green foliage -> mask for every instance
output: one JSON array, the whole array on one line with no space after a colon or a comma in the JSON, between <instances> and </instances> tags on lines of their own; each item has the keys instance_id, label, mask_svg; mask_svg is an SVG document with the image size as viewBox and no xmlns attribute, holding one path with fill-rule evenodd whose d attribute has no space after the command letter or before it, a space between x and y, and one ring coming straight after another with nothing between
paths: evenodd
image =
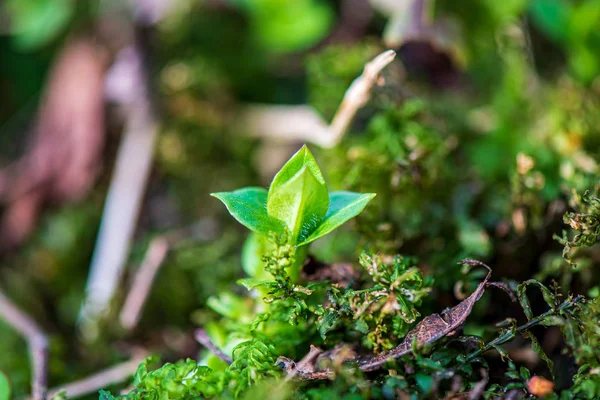
<instances>
[{"instance_id":1,"label":"green foliage","mask_svg":"<svg viewBox=\"0 0 600 400\"><path fill-rule=\"evenodd\" d=\"M392 348L397 340L405 336L421 314L416 309L421 305L422 299L431 291L432 279L424 279L413 259L400 256L393 259L384 260L380 257L362 254L360 258L360 262L372 281L372 286L365 289L357 290L350 288L343 290L334 286L329 289L328 294L329 302L319 320L319 331L323 339L333 330L341 326L349 326L364 337L363 344L377 352L388 350Z\"/></svg>"},{"instance_id":2,"label":"green foliage","mask_svg":"<svg viewBox=\"0 0 600 400\"><path fill-rule=\"evenodd\" d=\"M149 371L147 366L156 362L158 358L151 357L142 362L139 366L134 378L134 389L122 396L113 396L109 391L100 391L100 400L107 400L120 399L124 400L167 399L180 400L193 398L236 397L252 385L269 376L274 377L279 376L278 370L274 367L274 348L272 344L266 343L257 339L248 341L242 342L233 349L233 362L223 371L215 371L190 359L165 364L157 369Z\"/></svg>"},{"instance_id":3,"label":"green foliage","mask_svg":"<svg viewBox=\"0 0 600 400\"><path fill-rule=\"evenodd\" d=\"M328 194L324 179L314 158L305 145L282 167L273 180L268 192L257 188L248 188L226 193L213 193L212 195L225 203L233 217L250 229L264 236L284 233L284 226L288 230L287 234L290 243L299 246L307 244L327 234L361 212L375 194L361 194L346 192L336 192Z\"/></svg>"},{"instance_id":4,"label":"green foliage","mask_svg":"<svg viewBox=\"0 0 600 400\"><path fill-rule=\"evenodd\" d=\"M598 325L598 315L600 315L600 301L598 297L580 306L579 310L575 310L572 314L573 320L565 320L561 328L566 341L574 356L579 368L573 379L573 387L565 393L567 399L594 399L600 397L600 360L598 357L598 349L600 345L600 328Z\"/></svg>"},{"instance_id":5,"label":"green foliage","mask_svg":"<svg viewBox=\"0 0 600 400\"><path fill-rule=\"evenodd\" d=\"M277 377L281 372L275 367L276 351L275 347L270 343L255 339L241 343L233 349L233 363L227 368L226 372L231 373L233 378L232 382L235 387L233 391L236 397L241 393L257 382L269 376Z\"/></svg>"},{"instance_id":6,"label":"green foliage","mask_svg":"<svg viewBox=\"0 0 600 400\"><path fill-rule=\"evenodd\" d=\"M320 225L307 237L299 244L301 246L312 242L326 235L334 230L350 219L359 214L375 196L375 194L363 194L351 192L346 192L340 191L330 193L330 202L329 207Z\"/></svg>"},{"instance_id":7,"label":"green foliage","mask_svg":"<svg viewBox=\"0 0 600 400\"><path fill-rule=\"evenodd\" d=\"M211 369L205 366L200 366L194 361L190 359L174 363L167 363L157 369L152 371L148 371L148 364L156 362L157 358L148 358L140 364L134 378L134 389L126 395L116 397L105 391L100 391L100 400L106 400L121 399L125 400L158 399L187 399L201 396L206 397L212 396L218 393L218 382L215 381L215 377L211 376Z\"/></svg>"}]
</instances>

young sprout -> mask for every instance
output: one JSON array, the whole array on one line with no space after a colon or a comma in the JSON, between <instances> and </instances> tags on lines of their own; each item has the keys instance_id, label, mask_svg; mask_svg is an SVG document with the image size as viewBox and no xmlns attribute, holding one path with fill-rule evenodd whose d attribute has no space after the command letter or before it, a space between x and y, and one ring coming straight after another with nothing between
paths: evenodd
<instances>
[{"instance_id":1,"label":"young sprout","mask_svg":"<svg viewBox=\"0 0 600 400\"><path fill-rule=\"evenodd\" d=\"M306 145L293 155L275 176L268 190L258 187L248 187L229 192L222 192L210 194L223 202L232 216L255 234L249 238L246 248L259 249L258 253L264 253L268 237L287 237L287 245L293 245L296 249L295 265L301 265L306 255L306 245L326 235L360 213L376 194L370 193L364 194L346 191L328 192L326 184L320 169L314 157ZM255 262L245 261L245 269L252 277L257 274Z\"/></svg>"}]
</instances>

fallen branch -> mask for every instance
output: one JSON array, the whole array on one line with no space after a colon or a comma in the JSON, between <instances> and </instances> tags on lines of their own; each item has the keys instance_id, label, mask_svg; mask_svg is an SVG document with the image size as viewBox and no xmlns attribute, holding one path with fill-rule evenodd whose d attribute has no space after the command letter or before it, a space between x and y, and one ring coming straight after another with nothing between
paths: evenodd
<instances>
[{"instance_id":1,"label":"fallen branch","mask_svg":"<svg viewBox=\"0 0 600 400\"><path fill-rule=\"evenodd\" d=\"M96 392L106 387L123 382L135 373L138 366L146 357L145 353L140 353L140 355L135 355L132 359L77 381L48 390L50 399L61 392L66 392L66 397L70 399L79 397Z\"/></svg>"},{"instance_id":2,"label":"fallen branch","mask_svg":"<svg viewBox=\"0 0 600 400\"><path fill-rule=\"evenodd\" d=\"M12 327L24 337L28 342L31 360L32 376L32 400L43 400L46 398L47 386L48 339L44 331L38 326L36 322L14 304L0 291L0 316Z\"/></svg>"},{"instance_id":3,"label":"fallen branch","mask_svg":"<svg viewBox=\"0 0 600 400\"><path fill-rule=\"evenodd\" d=\"M315 110L307 105L295 106L250 105L245 107L238 121L239 130L248 132L251 136L269 138L285 142L295 141L302 142L310 142L323 147L333 147L338 144L348 129L357 112L361 108L369 101L373 86L379 83L380 72L394 60L396 53L392 50L387 50L365 65L363 72L349 87L332 121L329 126Z\"/></svg>"},{"instance_id":4,"label":"fallen branch","mask_svg":"<svg viewBox=\"0 0 600 400\"><path fill-rule=\"evenodd\" d=\"M195 337L198 342L203 346L210 351L217 357L228 364L230 364L233 362L232 358L224 353L213 343L208 335L204 329L197 329L195 332Z\"/></svg>"}]
</instances>

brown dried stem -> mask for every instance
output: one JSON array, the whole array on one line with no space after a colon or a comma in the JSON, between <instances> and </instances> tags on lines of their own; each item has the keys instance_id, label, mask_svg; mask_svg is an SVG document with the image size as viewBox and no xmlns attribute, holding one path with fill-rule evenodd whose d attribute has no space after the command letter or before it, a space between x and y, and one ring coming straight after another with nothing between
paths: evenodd
<instances>
[{"instance_id":1,"label":"brown dried stem","mask_svg":"<svg viewBox=\"0 0 600 400\"><path fill-rule=\"evenodd\" d=\"M197 329L195 332L195 337L198 342L199 343L214 354L217 357L228 364L230 364L233 362L232 358L227 355L220 350L212 341L204 329Z\"/></svg>"}]
</instances>

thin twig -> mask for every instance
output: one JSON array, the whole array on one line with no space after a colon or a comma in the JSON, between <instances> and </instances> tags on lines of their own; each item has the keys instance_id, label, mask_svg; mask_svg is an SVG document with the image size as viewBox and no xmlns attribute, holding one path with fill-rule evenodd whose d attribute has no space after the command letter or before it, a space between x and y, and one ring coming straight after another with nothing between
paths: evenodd
<instances>
[{"instance_id":1,"label":"thin twig","mask_svg":"<svg viewBox=\"0 0 600 400\"><path fill-rule=\"evenodd\" d=\"M48 340L44 331L38 326L36 322L11 301L0 291L0 316L27 340L30 352L32 371L32 400L43 400L46 398L47 386L47 376Z\"/></svg>"},{"instance_id":2,"label":"thin twig","mask_svg":"<svg viewBox=\"0 0 600 400\"><path fill-rule=\"evenodd\" d=\"M288 142L292 141L311 142L323 147L333 147L338 144L348 129L358 110L364 106L370 99L372 88L378 83L380 74L384 68L394 60L396 53L392 50L387 50L365 65L363 72L349 87L332 121L330 126L318 115L314 109L306 105L298 106L284 106L250 105L245 107L238 121L239 129L248 133L252 136L271 138L275 140Z\"/></svg>"},{"instance_id":3,"label":"thin twig","mask_svg":"<svg viewBox=\"0 0 600 400\"><path fill-rule=\"evenodd\" d=\"M171 248L182 241L188 239L195 241L205 241L213 239L217 234L218 229L215 222L209 218L204 218L195 224L185 228L172 231L154 238L151 242L140 266L136 273L131 287L128 293L119 317L120 324L128 331L133 330L137 325L156 276L160 268L164 262Z\"/></svg>"},{"instance_id":4,"label":"thin twig","mask_svg":"<svg viewBox=\"0 0 600 400\"><path fill-rule=\"evenodd\" d=\"M169 244L167 240L164 236L159 236L152 240L149 246L148 250L136 275L119 317L120 324L128 331L133 330L138 323L142 310L151 288L153 281L169 250Z\"/></svg>"},{"instance_id":5,"label":"thin twig","mask_svg":"<svg viewBox=\"0 0 600 400\"><path fill-rule=\"evenodd\" d=\"M581 302L585 299L583 295L579 295L574 298L564 301L558 308L549 310L546 312L530 320L525 324L518 327L513 331L507 331L493 340L485 344L484 346L470 354L465 359L465 364L480 356L482 354L513 339L517 333L522 333L539 324L547 317L558 314L562 311L568 309Z\"/></svg>"},{"instance_id":6,"label":"thin twig","mask_svg":"<svg viewBox=\"0 0 600 400\"><path fill-rule=\"evenodd\" d=\"M203 346L210 351L217 357L228 364L230 364L233 362L232 358L227 355L220 350L211 340L207 333L204 329L197 329L195 332L195 337L198 342Z\"/></svg>"},{"instance_id":7,"label":"thin twig","mask_svg":"<svg viewBox=\"0 0 600 400\"><path fill-rule=\"evenodd\" d=\"M134 356L131 360L124 362L92 375L77 381L48 390L50 398L58 394L62 391L66 391L66 396L70 399L79 397L96 392L101 389L115 384L122 383L136 372L138 366L145 358L145 354Z\"/></svg>"}]
</instances>

